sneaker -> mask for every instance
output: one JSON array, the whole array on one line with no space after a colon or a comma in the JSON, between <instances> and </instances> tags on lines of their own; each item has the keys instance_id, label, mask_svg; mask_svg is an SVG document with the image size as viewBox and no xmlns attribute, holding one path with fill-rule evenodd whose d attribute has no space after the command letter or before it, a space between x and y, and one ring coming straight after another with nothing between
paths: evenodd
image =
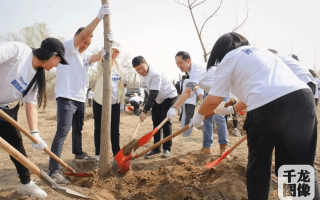
<instances>
[{"instance_id":1,"label":"sneaker","mask_svg":"<svg viewBox=\"0 0 320 200\"><path fill-rule=\"evenodd\" d=\"M242 136L241 135L238 129L236 128L235 127L233 131L232 129L232 134L238 137Z\"/></svg>"},{"instance_id":2,"label":"sneaker","mask_svg":"<svg viewBox=\"0 0 320 200\"><path fill-rule=\"evenodd\" d=\"M202 147L200 150L200 153L203 154L212 154L212 152L211 148Z\"/></svg>"},{"instance_id":3,"label":"sneaker","mask_svg":"<svg viewBox=\"0 0 320 200\"><path fill-rule=\"evenodd\" d=\"M86 154L84 151L82 155L75 155L75 156L74 160L77 161L96 161L96 159L88 155L87 152Z\"/></svg>"},{"instance_id":4,"label":"sneaker","mask_svg":"<svg viewBox=\"0 0 320 200\"><path fill-rule=\"evenodd\" d=\"M66 185L70 183L70 181L68 179L64 178L64 176L57 170L55 171L54 171L52 175L50 177L58 184L62 185Z\"/></svg>"},{"instance_id":5,"label":"sneaker","mask_svg":"<svg viewBox=\"0 0 320 200\"><path fill-rule=\"evenodd\" d=\"M221 156L225 153L227 149L227 145L225 144L220 144L220 156ZM227 155L226 158L229 159L231 158L230 155Z\"/></svg>"},{"instance_id":6,"label":"sneaker","mask_svg":"<svg viewBox=\"0 0 320 200\"><path fill-rule=\"evenodd\" d=\"M167 158L171 156L171 152L168 150L164 150L162 156L162 158Z\"/></svg>"},{"instance_id":7,"label":"sneaker","mask_svg":"<svg viewBox=\"0 0 320 200\"><path fill-rule=\"evenodd\" d=\"M31 183L25 184L20 184L20 185L17 190L18 193L22 195L26 195L34 197L42 198L46 198L47 197L47 193L38 186L32 181L29 182Z\"/></svg>"},{"instance_id":8,"label":"sneaker","mask_svg":"<svg viewBox=\"0 0 320 200\"><path fill-rule=\"evenodd\" d=\"M154 149L152 150L148 153L144 156L146 157L149 157L160 153L160 150L158 149Z\"/></svg>"},{"instance_id":9,"label":"sneaker","mask_svg":"<svg viewBox=\"0 0 320 200\"><path fill-rule=\"evenodd\" d=\"M101 160L100 159L100 155L97 155L96 158L97 161Z\"/></svg>"}]
</instances>

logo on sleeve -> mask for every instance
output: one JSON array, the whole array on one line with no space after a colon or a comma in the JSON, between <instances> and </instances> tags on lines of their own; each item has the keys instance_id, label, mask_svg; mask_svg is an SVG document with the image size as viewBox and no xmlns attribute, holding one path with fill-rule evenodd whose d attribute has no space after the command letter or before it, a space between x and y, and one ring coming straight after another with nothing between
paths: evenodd
<instances>
[{"instance_id":1,"label":"logo on sleeve","mask_svg":"<svg viewBox=\"0 0 320 200\"><path fill-rule=\"evenodd\" d=\"M251 53L253 53L251 52L258 50L256 48L252 47L252 48L240 50L243 52L249 55Z\"/></svg>"}]
</instances>

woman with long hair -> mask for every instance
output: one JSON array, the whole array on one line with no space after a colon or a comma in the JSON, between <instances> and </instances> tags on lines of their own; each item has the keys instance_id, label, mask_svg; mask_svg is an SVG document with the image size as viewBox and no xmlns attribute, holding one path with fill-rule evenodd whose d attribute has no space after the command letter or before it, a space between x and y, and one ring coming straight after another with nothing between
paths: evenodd
<instances>
[{"instance_id":1,"label":"woman with long hair","mask_svg":"<svg viewBox=\"0 0 320 200\"><path fill-rule=\"evenodd\" d=\"M317 127L314 96L308 85L300 80L279 58L266 49L258 49L250 45L247 39L239 34L232 32L223 35L216 42L212 50L207 66L208 69L217 66L216 72L212 78L214 80L208 96L205 100L190 124L194 126L200 126L205 116L213 113L223 115L232 114L247 109L247 117L243 127L247 134L247 143L249 150L247 173L247 185L248 199L254 199L267 200L269 195L272 158L273 149L277 143L281 145L281 151L277 151L277 146L275 153L276 158L280 156L282 158L281 162L276 162L276 171L283 165L308 165L313 166L315 157L317 141ZM225 108L222 99L227 95L229 91L238 97L241 100L233 106ZM319 191L317 179L315 175L315 199L319 199Z\"/></svg>"},{"instance_id":2,"label":"woman with long hair","mask_svg":"<svg viewBox=\"0 0 320 200\"><path fill-rule=\"evenodd\" d=\"M14 109L9 109L8 104L12 102L21 100L26 103L26 112L29 126L31 133L41 142L38 144L32 143L32 147L39 150L43 150L47 145L40 136L37 124L38 119L37 108L41 107L42 104L45 109L47 103L45 70L49 71L60 63L65 64L69 64L64 58L65 50L63 45L58 39L52 38L48 38L43 40L40 48L36 49L31 48L25 44L18 42L7 42L0 45L0 83L1 87L0 104L0 109L7 113L17 121L17 114L19 107L19 103ZM29 170L12 157L10 157L15 165L21 183L17 190L19 194L25 195L29 195L41 198L44 198L48 195L30 179L30 174ZM15 127L0 117L0 136L16 149L22 154L27 157L23 144L21 134Z\"/></svg>"}]
</instances>

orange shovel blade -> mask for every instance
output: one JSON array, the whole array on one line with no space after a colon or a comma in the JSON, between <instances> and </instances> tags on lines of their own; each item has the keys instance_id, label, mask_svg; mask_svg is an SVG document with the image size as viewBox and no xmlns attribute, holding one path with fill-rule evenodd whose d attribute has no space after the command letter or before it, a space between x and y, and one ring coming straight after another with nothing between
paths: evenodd
<instances>
[{"instance_id":1,"label":"orange shovel blade","mask_svg":"<svg viewBox=\"0 0 320 200\"><path fill-rule=\"evenodd\" d=\"M140 138L138 143L138 147L140 147L144 145L150 141L155 133L158 131L158 128L155 128L155 129L147 134L146 134Z\"/></svg>"},{"instance_id":2,"label":"orange shovel blade","mask_svg":"<svg viewBox=\"0 0 320 200\"><path fill-rule=\"evenodd\" d=\"M229 155L230 151L231 150L227 150L221 157L205 165L205 168L211 168L215 166L220 164L223 159L228 155Z\"/></svg>"},{"instance_id":3,"label":"orange shovel blade","mask_svg":"<svg viewBox=\"0 0 320 200\"><path fill-rule=\"evenodd\" d=\"M120 171L121 174L126 174L131 168L131 160L127 160L123 165Z\"/></svg>"}]
</instances>

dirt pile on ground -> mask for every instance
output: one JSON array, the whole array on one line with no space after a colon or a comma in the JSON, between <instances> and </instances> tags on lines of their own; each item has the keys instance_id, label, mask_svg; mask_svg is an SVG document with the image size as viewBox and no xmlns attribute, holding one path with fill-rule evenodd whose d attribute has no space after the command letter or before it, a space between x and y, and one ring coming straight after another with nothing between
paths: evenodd
<instances>
[{"instance_id":1,"label":"dirt pile on ground","mask_svg":"<svg viewBox=\"0 0 320 200\"><path fill-rule=\"evenodd\" d=\"M115 199L141 200L154 199L191 199L195 200L206 199L227 199L232 200L247 199L245 180L246 163L236 157L231 160L227 160L217 167L209 169L204 168L203 165L215 159L205 155L199 155L187 154L159 162L155 162L148 164L135 163L132 167L133 169L129 171L124 175L114 175L103 181L99 181L95 183L94 187L97 191L88 195L103 199L102 190L113 195Z\"/></svg>"}]
</instances>

